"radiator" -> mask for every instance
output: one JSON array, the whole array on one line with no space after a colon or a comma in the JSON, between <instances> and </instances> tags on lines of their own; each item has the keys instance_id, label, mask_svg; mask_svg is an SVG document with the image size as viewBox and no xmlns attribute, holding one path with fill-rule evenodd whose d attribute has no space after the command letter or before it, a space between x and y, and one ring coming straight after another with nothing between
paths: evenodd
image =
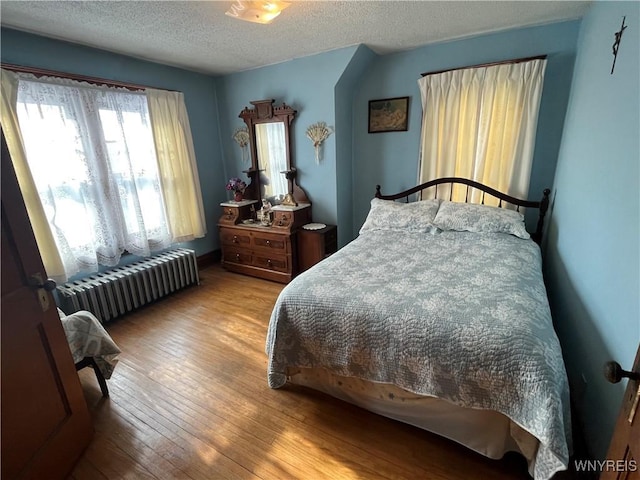
<instances>
[{"instance_id":1,"label":"radiator","mask_svg":"<svg viewBox=\"0 0 640 480\"><path fill-rule=\"evenodd\" d=\"M199 283L199 278L195 251L181 248L168 251L134 263L92 275L77 281L67 283L57 287L60 308L67 314L82 310L89 310L103 323L154 301L186 286Z\"/></svg>"}]
</instances>

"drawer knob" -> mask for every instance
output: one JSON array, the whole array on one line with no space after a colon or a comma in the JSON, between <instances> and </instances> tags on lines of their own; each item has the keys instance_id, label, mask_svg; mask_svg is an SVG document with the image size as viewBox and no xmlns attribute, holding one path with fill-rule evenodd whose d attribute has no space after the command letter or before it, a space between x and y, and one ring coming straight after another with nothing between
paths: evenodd
<instances>
[{"instance_id":1,"label":"drawer knob","mask_svg":"<svg viewBox=\"0 0 640 480\"><path fill-rule=\"evenodd\" d=\"M239 262L240 260L240 255L238 252L236 255L236 258Z\"/></svg>"},{"instance_id":2,"label":"drawer knob","mask_svg":"<svg viewBox=\"0 0 640 480\"><path fill-rule=\"evenodd\" d=\"M266 240L266 245L269 246L270 244L270 240Z\"/></svg>"},{"instance_id":3,"label":"drawer knob","mask_svg":"<svg viewBox=\"0 0 640 480\"><path fill-rule=\"evenodd\" d=\"M272 267L272 261L273 260L269 259L267 261L268 266L271 267Z\"/></svg>"},{"instance_id":4,"label":"drawer knob","mask_svg":"<svg viewBox=\"0 0 640 480\"><path fill-rule=\"evenodd\" d=\"M236 235L234 235L233 240L232 239L233 243L238 243L238 240Z\"/></svg>"}]
</instances>

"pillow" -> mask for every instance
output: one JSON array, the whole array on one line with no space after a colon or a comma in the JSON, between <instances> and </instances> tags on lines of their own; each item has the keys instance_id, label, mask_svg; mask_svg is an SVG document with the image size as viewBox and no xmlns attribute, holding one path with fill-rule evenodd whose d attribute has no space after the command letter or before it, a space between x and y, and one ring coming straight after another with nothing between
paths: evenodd
<instances>
[{"instance_id":1,"label":"pillow","mask_svg":"<svg viewBox=\"0 0 640 480\"><path fill-rule=\"evenodd\" d=\"M434 226L444 230L464 231L484 233L504 233L514 235L520 238L527 239L531 237L525 228L523 215L517 211L479 204L472 204L443 201L433 222Z\"/></svg>"},{"instance_id":2,"label":"pillow","mask_svg":"<svg viewBox=\"0 0 640 480\"><path fill-rule=\"evenodd\" d=\"M433 229L433 221L436 216L440 203L440 199L433 199L407 203L373 198L371 201L371 207L368 215L363 225L360 230L360 234L367 231L386 230L391 230L430 233Z\"/></svg>"}]
</instances>

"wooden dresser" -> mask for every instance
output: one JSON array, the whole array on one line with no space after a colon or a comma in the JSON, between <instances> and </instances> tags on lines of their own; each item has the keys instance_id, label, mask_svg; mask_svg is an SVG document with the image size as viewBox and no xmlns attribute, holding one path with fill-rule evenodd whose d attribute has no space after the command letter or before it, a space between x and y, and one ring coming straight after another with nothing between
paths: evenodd
<instances>
[{"instance_id":1,"label":"wooden dresser","mask_svg":"<svg viewBox=\"0 0 640 480\"><path fill-rule=\"evenodd\" d=\"M223 267L228 270L287 284L298 272L298 240L297 233L302 225L309 223L311 219L311 204L301 204L296 207L273 206L273 224L267 227L250 220L255 217L255 212L258 207L258 200L246 200L241 202L222 203L223 213L219 221Z\"/></svg>"}]
</instances>

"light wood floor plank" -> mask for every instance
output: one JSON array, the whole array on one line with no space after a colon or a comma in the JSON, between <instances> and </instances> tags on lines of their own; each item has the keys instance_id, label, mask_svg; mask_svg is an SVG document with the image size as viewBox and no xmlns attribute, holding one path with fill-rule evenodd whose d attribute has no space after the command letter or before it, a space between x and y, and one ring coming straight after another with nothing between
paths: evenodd
<instances>
[{"instance_id":1,"label":"light wood floor plank","mask_svg":"<svg viewBox=\"0 0 640 480\"><path fill-rule=\"evenodd\" d=\"M294 479L398 479L466 480L470 479L529 480L524 459L516 455L508 455L501 461L490 460L450 441L408 425L384 418L317 392L294 385L273 391L267 387L265 344L266 332L272 308L283 285L227 272L216 265L200 271L201 285L177 292L153 304L107 324L106 328L123 351L112 378L108 382L111 398L103 399L91 369L79 372L95 426L95 437L70 477L74 480L135 478L200 480L223 479L257 480Z\"/></svg>"}]
</instances>

